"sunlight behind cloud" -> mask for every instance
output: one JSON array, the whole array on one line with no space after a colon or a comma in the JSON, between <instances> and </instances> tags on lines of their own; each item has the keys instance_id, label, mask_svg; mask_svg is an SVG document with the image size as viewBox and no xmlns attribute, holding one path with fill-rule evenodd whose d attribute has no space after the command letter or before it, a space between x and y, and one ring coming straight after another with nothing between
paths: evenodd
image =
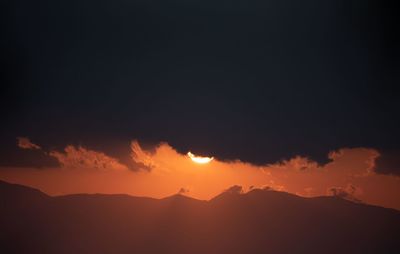
<instances>
[{"instance_id":1,"label":"sunlight behind cloud","mask_svg":"<svg viewBox=\"0 0 400 254\"><path fill-rule=\"evenodd\" d=\"M213 157L205 157L197 156L192 153L189 151L187 154L188 156L193 162L201 164L205 164L210 162L215 158Z\"/></svg>"}]
</instances>

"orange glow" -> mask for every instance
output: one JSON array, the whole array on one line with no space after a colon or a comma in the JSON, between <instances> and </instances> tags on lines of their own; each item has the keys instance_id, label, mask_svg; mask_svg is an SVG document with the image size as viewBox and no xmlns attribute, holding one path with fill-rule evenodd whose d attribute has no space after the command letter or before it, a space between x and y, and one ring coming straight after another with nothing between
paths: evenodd
<instances>
[{"instance_id":1,"label":"orange glow","mask_svg":"<svg viewBox=\"0 0 400 254\"><path fill-rule=\"evenodd\" d=\"M355 198L369 204L400 209L400 177L395 175L386 175L375 172L375 160L379 155L378 151L368 148L346 148L333 151L328 155L330 162L322 165L308 158L299 156L271 164L261 165L256 165L238 160L230 161L221 161L212 157L201 157L192 153L182 154L166 143L161 143L155 146L151 151L143 149L137 141L131 141L131 157L137 168L129 168L117 159L103 153L82 147L67 146L63 151L50 151L49 155L55 157L62 165L58 168L36 168L30 167L20 168L0 167L0 179L37 188L51 195L60 195L80 193L101 193L116 194L121 193L137 196L144 196L156 198L161 198L178 193L181 189L185 189L185 195L199 199L207 200L212 198L234 185L241 185L244 191L256 188L269 188L308 197L332 195L332 189L339 191L345 191ZM197 160L202 158L206 160Z\"/></svg>"},{"instance_id":2,"label":"orange glow","mask_svg":"<svg viewBox=\"0 0 400 254\"><path fill-rule=\"evenodd\" d=\"M210 162L215 158L211 157L205 157L197 156L192 153L189 151L187 154L188 156L193 162L201 164L206 164Z\"/></svg>"}]
</instances>

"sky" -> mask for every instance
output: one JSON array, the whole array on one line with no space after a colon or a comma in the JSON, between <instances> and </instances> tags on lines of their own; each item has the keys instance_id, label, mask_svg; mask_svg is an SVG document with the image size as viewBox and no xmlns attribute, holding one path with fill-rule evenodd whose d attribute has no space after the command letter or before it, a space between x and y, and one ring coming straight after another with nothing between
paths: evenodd
<instances>
[{"instance_id":1,"label":"sky","mask_svg":"<svg viewBox=\"0 0 400 254\"><path fill-rule=\"evenodd\" d=\"M306 196L325 195L344 195L366 202L400 209L399 192L400 159L400 101L398 97L400 44L396 24L400 23L395 4L390 1L337 0L275 1L166 1L156 0L76 1L39 1L16 0L1 2L2 20L1 60L2 65L0 99L1 106L0 145L0 178L37 186L52 194L84 192L116 192L159 197L182 191L195 197L206 199L231 185L262 188L268 187ZM205 156L213 156L214 160L206 165L196 165L185 155L188 151Z\"/></svg>"}]
</instances>

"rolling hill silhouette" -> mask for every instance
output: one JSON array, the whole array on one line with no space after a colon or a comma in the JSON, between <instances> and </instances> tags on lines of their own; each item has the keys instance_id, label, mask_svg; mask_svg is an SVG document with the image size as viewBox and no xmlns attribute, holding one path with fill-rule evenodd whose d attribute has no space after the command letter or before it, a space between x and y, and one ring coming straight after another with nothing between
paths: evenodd
<instances>
[{"instance_id":1,"label":"rolling hill silhouette","mask_svg":"<svg viewBox=\"0 0 400 254\"><path fill-rule=\"evenodd\" d=\"M51 197L35 189L0 181L0 245L3 253L193 253L367 253L398 253L400 240L400 211L356 203L336 197L305 198L278 191L256 189L244 194L229 191L222 193L210 201L202 201L179 195L158 199L119 195L83 194Z\"/></svg>"}]
</instances>

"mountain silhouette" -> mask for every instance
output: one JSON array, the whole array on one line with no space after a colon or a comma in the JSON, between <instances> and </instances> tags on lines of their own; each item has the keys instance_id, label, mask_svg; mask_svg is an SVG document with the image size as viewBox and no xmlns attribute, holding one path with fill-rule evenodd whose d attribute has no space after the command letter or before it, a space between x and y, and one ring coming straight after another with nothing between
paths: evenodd
<instances>
[{"instance_id":1,"label":"mountain silhouette","mask_svg":"<svg viewBox=\"0 0 400 254\"><path fill-rule=\"evenodd\" d=\"M245 193L238 191L226 191L208 201L197 200L179 194L162 199L157 199L124 195L80 194L51 197L35 189L0 181L0 245L3 253L178 253L219 253L336 253L398 253L400 240L400 211L357 203L337 197L327 197L305 198L283 192L255 189Z\"/></svg>"}]
</instances>

